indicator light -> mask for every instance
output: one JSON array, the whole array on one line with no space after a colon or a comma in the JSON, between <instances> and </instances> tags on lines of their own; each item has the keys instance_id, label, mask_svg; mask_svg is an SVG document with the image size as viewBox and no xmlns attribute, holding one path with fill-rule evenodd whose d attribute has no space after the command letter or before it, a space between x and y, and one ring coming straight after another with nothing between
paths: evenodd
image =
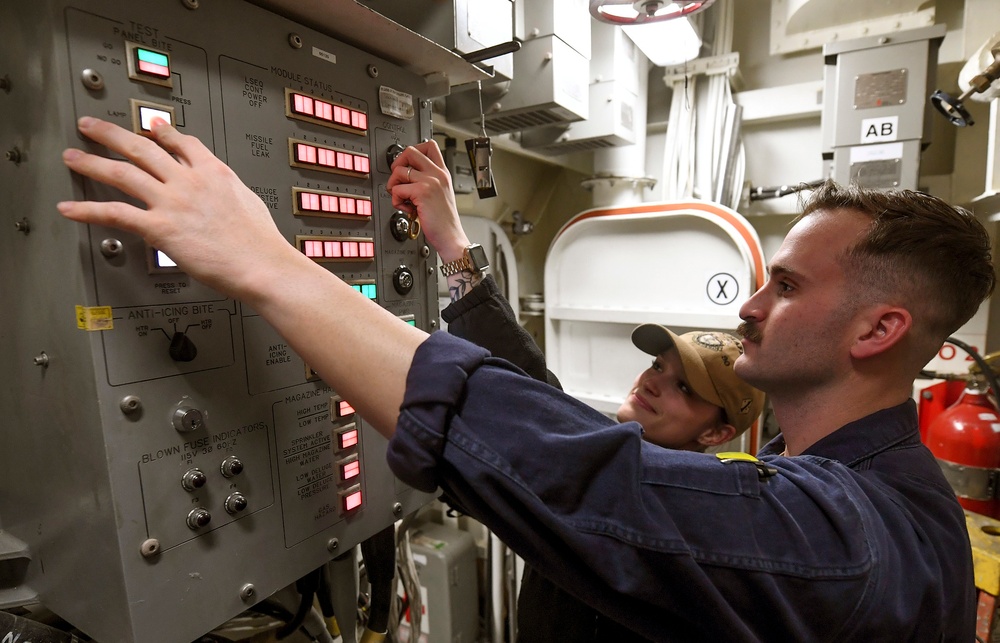
<instances>
[{"instance_id":1,"label":"indicator light","mask_svg":"<svg viewBox=\"0 0 1000 643\"><path fill-rule=\"evenodd\" d=\"M343 150L339 150L295 140L289 138L290 166L299 167L355 176L367 176L370 172L370 160L367 155Z\"/></svg>"},{"instance_id":2,"label":"indicator light","mask_svg":"<svg viewBox=\"0 0 1000 643\"><path fill-rule=\"evenodd\" d=\"M369 299L375 300L377 297L377 293L376 284L372 283L363 283L365 284L356 283L351 286L357 291ZM350 413L354 413L353 409L351 409Z\"/></svg>"},{"instance_id":3,"label":"indicator light","mask_svg":"<svg viewBox=\"0 0 1000 643\"><path fill-rule=\"evenodd\" d=\"M160 104L132 98L128 100L131 108L133 131L138 134L149 137L151 135L152 121L156 118L160 118L172 125L176 125L175 111L173 106Z\"/></svg>"},{"instance_id":4,"label":"indicator light","mask_svg":"<svg viewBox=\"0 0 1000 643\"><path fill-rule=\"evenodd\" d=\"M342 482L350 480L359 476L360 474L360 462L356 455L339 462L340 478Z\"/></svg>"},{"instance_id":5,"label":"indicator light","mask_svg":"<svg viewBox=\"0 0 1000 643\"><path fill-rule=\"evenodd\" d=\"M137 70L142 73L159 78L170 78L169 60L169 56L162 53L139 47L135 47Z\"/></svg>"},{"instance_id":6,"label":"indicator light","mask_svg":"<svg viewBox=\"0 0 1000 643\"><path fill-rule=\"evenodd\" d=\"M298 236L296 240L297 246L305 255L318 261L370 261L374 259L374 242L370 239L336 239L325 237L310 237Z\"/></svg>"},{"instance_id":7,"label":"indicator light","mask_svg":"<svg viewBox=\"0 0 1000 643\"><path fill-rule=\"evenodd\" d=\"M346 512L355 510L362 506L362 493L359 485L341 492L342 506L344 511Z\"/></svg>"},{"instance_id":8,"label":"indicator light","mask_svg":"<svg viewBox=\"0 0 1000 643\"><path fill-rule=\"evenodd\" d=\"M171 125L173 125L173 114L169 111L157 108L145 106L139 106L139 115L140 129L144 132L150 132L152 128L152 122L154 118L159 117Z\"/></svg>"},{"instance_id":9,"label":"indicator light","mask_svg":"<svg viewBox=\"0 0 1000 643\"><path fill-rule=\"evenodd\" d=\"M351 428L342 430L337 433L338 447L339 450L345 450L357 446L359 439L358 430L351 425Z\"/></svg>"},{"instance_id":10,"label":"indicator light","mask_svg":"<svg viewBox=\"0 0 1000 643\"><path fill-rule=\"evenodd\" d=\"M135 43L126 41L125 46L128 75L131 80L172 88L172 73L169 53L157 50Z\"/></svg>"},{"instance_id":11,"label":"indicator light","mask_svg":"<svg viewBox=\"0 0 1000 643\"><path fill-rule=\"evenodd\" d=\"M365 111L354 109L286 88L286 115L295 119L338 129L356 134L366 135L368 128L368 117Z\"/></svg>"}]
</instances>

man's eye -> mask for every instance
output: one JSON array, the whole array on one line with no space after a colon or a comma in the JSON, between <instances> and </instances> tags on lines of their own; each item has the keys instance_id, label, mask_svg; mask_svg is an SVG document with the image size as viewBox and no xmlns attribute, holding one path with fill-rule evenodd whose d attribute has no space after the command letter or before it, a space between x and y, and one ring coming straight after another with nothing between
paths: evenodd
<instances>
[{"instance_id":1,"label":"man's eye","mask_svg":"<svg viewBox=\"0 0 1000 643\"><path fill-rule=\"evenodd\" d=\"M684 382L678 382L678 388L683 394L687 395L691 395L691 390L688 384Z\"/></svg>"}]
</instances>

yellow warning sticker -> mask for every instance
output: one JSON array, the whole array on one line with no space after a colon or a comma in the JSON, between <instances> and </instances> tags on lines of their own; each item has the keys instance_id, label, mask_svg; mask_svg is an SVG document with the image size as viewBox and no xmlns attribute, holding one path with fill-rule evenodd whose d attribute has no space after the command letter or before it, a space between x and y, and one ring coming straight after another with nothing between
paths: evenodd
<instances>
[{"instance_id":1,"label":"yellow warning sticker","mask_svg":"<svg viewBox=\"0 0 1000 643\"><path fill-rule=\"evenodd\" d=\"M87 307L77 305L75 308L78 328L89 331L96 331L113 330L112 308L108 306L96 307Z\"/></svg>"}]
</instances>

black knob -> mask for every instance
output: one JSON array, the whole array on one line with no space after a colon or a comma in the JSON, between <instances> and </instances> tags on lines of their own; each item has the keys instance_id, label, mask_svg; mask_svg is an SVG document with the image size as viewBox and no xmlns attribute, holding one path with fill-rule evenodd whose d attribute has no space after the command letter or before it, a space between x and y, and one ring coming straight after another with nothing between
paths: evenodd
<instances>
[{"instance_id":1,"label":"black knob","mask_svg":"<svg viewBox=\"0 0 1000 643\"><path fill-rule=\"evenodd\" d=\"M399 294L404 295L410 292L414 286L415 280L412 272L404 265L400 265L393 273L393 283L394 287Z\"/></svg>"},{"instance_id":2,"label":"black knob","mask_svg":"<svg viewBox=\"0 0 1000 643\"><path fill-rule=\"evenodd\" d=\"M185 490L190 491L194 491L203 487L207 481L207 476L199 469L196 468L186 471L182 478L182 485Z\"/></svg>"},{"instance_id":3,"label":"black knob","mask_svg":"<svg viewBox=\"0 0 1000 643\"><path fill-rule=\"evenodd\" d=\"M397 143L392 143L394 144L390 145L386 152L386 157L387 163L390 167L397 157L404 151L404 147Z\"/></svg>"},{"instance_id":4,"label":"black knob","mask_svg":"<svg viewBox=\"0 0 1000 643\"><path fill-rule=\"evenodd\" d=\"M211 521L211 515L205 508L197 508L188 513L187 524L190 529L195 530L206 527Z\"/></svg>"},{"instance_id":5,"label":"black knob","mask_svg":"<svg viewBox=\"0 0 1000 643\"><path fill-rule=\"evenodd\" d=\"M248 502L244 495L238 492L235 492L228 497L225 503L225 508L228 513L232 515L239 513L246 509L248 505Z\"/></svg>"},{"instance_id":6,"label":"black knob","mask_svg":"<svg viewBox=\"0 0 1000 643\"><path fill-rule=\"evenodd\" d=\"M228 456L223 462L220 467L222 475L229 478L239 475L244 469L243 463L235 456Z\"/></svg>"},{"instance_id":7,"label":"black knob","mask_svg":"<svg viewBox=\"0 0 1000 643\"><path fill-rule=\"evenodd\" d=\"M181 362L189 362L195 359L197 355L197 349L195 345L184 332L178 331L172 335L169 350L170 357L174 360Z\"/></svg>"}]
</instances>

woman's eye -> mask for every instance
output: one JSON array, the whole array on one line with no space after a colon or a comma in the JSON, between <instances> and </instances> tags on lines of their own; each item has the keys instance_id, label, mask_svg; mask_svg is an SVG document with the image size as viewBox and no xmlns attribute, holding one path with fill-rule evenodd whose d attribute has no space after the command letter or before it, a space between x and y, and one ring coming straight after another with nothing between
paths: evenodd
<instances>
[{"instance_id":1,"label":"woman's eye","mask_svg":"<svg viewBox=\"0 0 1000 643\"><path fill-rule=\"evenodd\" d=\"M662 367L658 359L654 359L652 362L651 367L654 370L658 372L662 372Z\"/></svg>"}]
</instances>

